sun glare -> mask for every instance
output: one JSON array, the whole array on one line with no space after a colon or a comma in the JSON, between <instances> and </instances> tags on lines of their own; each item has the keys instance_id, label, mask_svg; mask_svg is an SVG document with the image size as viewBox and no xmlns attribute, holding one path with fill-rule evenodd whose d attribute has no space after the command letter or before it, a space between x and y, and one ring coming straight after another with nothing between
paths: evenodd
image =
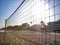
<instances>
[{"instance_id":1,"label":"sun glare","mask_svg":"<svg viewBox=\"0 0 60 45\"><path fill-rule=\"evenodd\" d=\"M34 6L32 10L33 14L36 18L34 18L38 21L43 18L49 16L49 11L43 12L50 7L47 5L49 4L45 5L44 6L44 1L41 2L40 0L39 2L37 2ZM47 20L48 22L48 19ZM45 21L45 23L46 23L46 22Z\"/></svg>"}]
</instances>

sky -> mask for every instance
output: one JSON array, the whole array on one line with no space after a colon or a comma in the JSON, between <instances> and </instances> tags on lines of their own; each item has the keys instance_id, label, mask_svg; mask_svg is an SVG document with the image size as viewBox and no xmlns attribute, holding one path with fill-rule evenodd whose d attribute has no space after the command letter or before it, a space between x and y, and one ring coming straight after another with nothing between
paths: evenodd
<instances>
[{"instance_id":1,"label":"sky","mask_svg":"<svg viewBox=\"0 0 60 45\"><path fill-rule=\"evenodd\" d=\"M8 26L10 26L10 25L15 25L15 23L19 25L20 23L25 23L26 22L30 23L31 21L35 21L33 23L36 23L37 19L39 21L41 17L41 15L40 15L42 13L43 16L42 16L42 19L43 17L47 17L49 15L49 10L43 13L43 11L47 8L49 8L49 5L48 4L47 5L45 5L45 8L43 8L44 6L42 8L40 4L41 4L40 0L35 0L36 2L33 2L33 0L31 0L29 1L30 3L26 3L28 0L23 4L24 5L19 8L19 10L17 10L17 12L14 13L14 15L10 19L8 19L7 23L8 22ZM4 27L4 24L5 24L5 19L7 19L16 9L18 7L23 0L0 0L0 29L1 27ZM60 5L55 7L55 12L56 14L59 14L59 15L56 16L56 19L60 19L60 9L59 9ZM50 9L50 13L51 15L54 15L54 11L53 11L54 9L52 8ZM55 5L60 4L60 2L59 2L60 0L55 0ZM50 5L52 7L53 6L53 3L52 2L53 2L53 0L50 1ZM45 20L44 18L43 21L48 22L49 21L49 18L46 18L46 21ZM52 16L50 21L54 21L54 16ZM34 19L33 18L28 18L31 17L31 15L34 16ZM43 0L42 3L46 3ZM34 6L32 4L34 4ZM31 9L30 8L31 7ZM34 7L32 8L32 7ZM31 10L32 9L32 11ZM47 14L45 15L45 14ZM26 16L26 15L28 15ZM18 18L16 19L16 18ZM32 1L32 2L31 2ZM26 4L26 5L25 5ZM32 6L32 7L31 7ZM29 10L29 11L28 11ZM40 10L41 10L41 11ZM48 12L48 13L47 13ZM32 14L31 14L32 13ZM44 14L45 13L45 14ZM21 16L22 15L22 16ZM22 20L21 20L22 19ZM33 20L32 20L33 19ZM40 22L39 23L40 23Z\"/></svg>"},{"instance_id":2,"label":"sky","mask_svg":"<svg viewBox=\"0 0 60 45\"><path fill-rule=\"evenodd\" d=\"M5 22L5 18L6 20L15 10L23 0L0 0L0 28L3 27L4 27Z\"/></svg>"}]
</instances>

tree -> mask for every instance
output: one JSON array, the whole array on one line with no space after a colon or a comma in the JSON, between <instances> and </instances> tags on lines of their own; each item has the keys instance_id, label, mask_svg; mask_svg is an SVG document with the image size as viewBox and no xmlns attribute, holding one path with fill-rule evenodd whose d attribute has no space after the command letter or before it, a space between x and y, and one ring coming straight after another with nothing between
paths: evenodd
<instances>
[{"instance_id":1,"label":"tree","mask_svg":"<svg viewBox=\"0 0 60 45\"><path fill-rule=\"evenodd\" d=\"M26 30L31 26L27 23L23 23L22 25L22 29Z\"/></svg>"}]
</instances>

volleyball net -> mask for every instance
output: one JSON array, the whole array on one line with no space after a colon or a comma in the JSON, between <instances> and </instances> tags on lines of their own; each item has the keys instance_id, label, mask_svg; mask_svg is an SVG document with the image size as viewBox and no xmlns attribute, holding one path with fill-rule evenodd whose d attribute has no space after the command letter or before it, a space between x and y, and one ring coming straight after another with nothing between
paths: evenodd
<instances>
[{"instance_id":1,"label":"volleyball net","mask_svg":"<svg viewBox=\"0 0 60 45\"><path fill-rule=\"evenodd\" d=\"M57 30L59 30L60 28L59 29L60 22L59 24L60 20L57 19L60 19L56 17L58 16L59 18L60 12L56 13L55 10L57 9L54 9L58 6L60 6L60 2L59 4L55 4L56 0L23 0L22 2L18 7L12 14L7 20L6 18L6 24L5 25L6 29L4 35L4 41L6 44L7 45L57 45L58 44L59 45L59 40L60 42L59 37L60 35Z\"/></svg>"}]
</instances>

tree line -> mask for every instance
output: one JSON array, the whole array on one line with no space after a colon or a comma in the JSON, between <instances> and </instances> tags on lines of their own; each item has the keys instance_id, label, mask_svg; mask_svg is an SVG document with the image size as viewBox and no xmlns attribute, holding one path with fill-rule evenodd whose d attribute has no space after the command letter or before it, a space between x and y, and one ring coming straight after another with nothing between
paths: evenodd
<instances>
[{"instance_id":1,"label":"tree line","mask_svg":"<svg viewBox=\"0 0 60 45\"><path fill-rule=\"evenodd\" d=\"M53 31L60 32L60 20L56 21L50 22L46 25L42 20L40 23L42 25L36 24L35 24L31 26L27 23L24 23L21 25L9 26L8 26L5 28L0 28L4 30L4 29L11 30L42 30L45 31L43 30L48 31L49 30L55 32ZM41 29L39 29L39 28L40 28Z\"/></svg>"}]
</instances>

